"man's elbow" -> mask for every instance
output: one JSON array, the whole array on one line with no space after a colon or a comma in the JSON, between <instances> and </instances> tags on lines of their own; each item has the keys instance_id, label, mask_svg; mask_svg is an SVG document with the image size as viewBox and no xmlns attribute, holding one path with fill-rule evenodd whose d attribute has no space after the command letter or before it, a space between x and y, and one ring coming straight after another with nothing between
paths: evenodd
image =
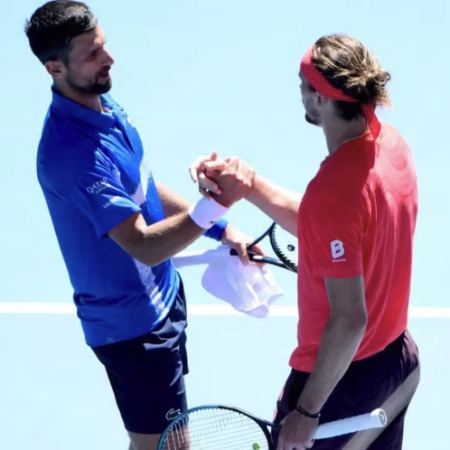
<instances>
[{"instance_id":1,"label":"man's elbow","mask_svg":"<svg viewBox=\"0 0 450 450\"><path fill-rule=\"evenodd\" d=\"M349 313L336 315L330 317L330 321L335 324L349 333L357 335L364 334L368 324L368 319L367 310L364 308L360 308Z\"/></svg>"},{"instance_id":2,"label":"man's elbow","mask_svg":"<svg viewBox=\"0 0 450 450\"><path fill-rule=\"evenodd\" d=\"M138 248L130 249L127 251L130 256L137 261L145 265L150 267L154 267L160 264L165 261L163 258L158 257L152 252L147 251L143 246Z\"/></svg>"},{"instance_id":3,"label":"man's elbow","mask_svg":"<svg viewBox=\"0 0 450 450\"><path fill-rule=\"evenodd\" d=\"M142 264L150 267L154 267L158 265L164 261L158 261L158 260L147 255L142 254L138 253L139 254L130 254L134 260L135 260Z\"/></svg>"},{"instance_id":4,"label":"man's elbow","mask_svg":"<svg viewBox=\"0 0 450 450\"><path fill-rule=\"evenodd\" d=\"M158 258L155 251L149 251L148 245L146 245L145 237L143 235L141 239L135 239L121 242L116 239L116 242L130 257L142 264L152 267L156 266L164 261L160 258Z\"/></svg>"},{"instance_id":5,"label":"man's elbow","mask_svg":"<svg viewBox=\"0 0 450 450\"><path fill-rule=\"evenodd\" d=\"M350 322L350 327L357 332L361 333L362 335L365 333L368 323L368 321L367 312L355 315L355 317L351 317Z\"/></svg>"}]
</instances>

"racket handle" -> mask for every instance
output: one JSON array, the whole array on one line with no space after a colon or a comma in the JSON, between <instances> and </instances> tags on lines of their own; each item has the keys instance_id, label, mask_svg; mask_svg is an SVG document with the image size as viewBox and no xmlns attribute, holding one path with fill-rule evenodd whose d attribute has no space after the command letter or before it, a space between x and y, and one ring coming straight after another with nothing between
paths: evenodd
<instances>
[{"instance_id":1,"label":"racket handle","mask_svg":"<svg viewBox=\"0 0 450 450\"><path fill-rule=\"evenodd\" d=\"M321 424L318 428L314 437L316 439L324 439L374 428L382 428L386 426L387 422L387 416L383 409L377 409L370 413L343 419L327 423Z\"/></svg>"}]
</instances>

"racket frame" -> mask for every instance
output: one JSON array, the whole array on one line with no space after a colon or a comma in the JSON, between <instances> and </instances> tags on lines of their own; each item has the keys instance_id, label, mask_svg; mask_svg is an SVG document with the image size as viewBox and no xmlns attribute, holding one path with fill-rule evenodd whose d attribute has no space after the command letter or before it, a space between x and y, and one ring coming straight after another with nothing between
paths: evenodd
<instances>
[{"instance_id":1,"label":"racket frame","mask_svg":"<svg viewBox=\"0 0 450 450\"><path fill-rule=\"evenodd\" d=\"M219 404L211 404L191 408L183 412L173 419L161 436L159 440L157 450L164 450L165 440L175 426L187 416L197 411L206 410L218 409L231 411L245 416L250 419L258 425L266 437L268 448L270 450L275 450L273 445L269 427L277 430L281 430L281 425L275 424L260 418L256 417L248 412L236 407Z\"/></svg>"},{"instance_id":2,"label":"racket frame","mask_svg":"<svg viewBox=\"0 0 450 450\"><path fill-rule=\"evenodd\" d=\"M341 427L346 423L347 430L344 434L352 433L373 428L384 428L388 423L388 419L386 413L383 409L379 408L369 413L361 415L326 423L320 424L315 436L318 439L330 438L339 434L330 433L329 427L341 422ZM266 438L269 450L274 450L269 427L274 430L281 431L282 425L273 423L255 416L239 408L220 404L213 404L209 405L203 405L189 409L179 415L173 419L161 436L158 445L157 450L164 450L165 441L168 435L176 425L179 422L184 418L195 411L217 409L228 410L246 416L258 425ZM348 420L361 419L363 416L365 420L376 418L376 422L362 426L355 427L355 424L348 428ZM326 427L329 430L325 431Z\"/></svg>"},{"instance_id":3,"label":"racket frame","mask_svg":"<svg viewBox=\"0 0 450 450\"><path fill-rule=\"evenodd\" d=\"M297 273L297 266L288 260L283 254L277 244L275 240L275 228L278 226L276 222L273 222L267 230L255 240L250 244L247 247L249 258L253 262L270 264ZM272 249L279 259L267 256L263 256L250 251L253 247L263 240L268 234ZM239 255L235 249L231 249L229 254L234 256Z\"/></svg>"}]
</instances>

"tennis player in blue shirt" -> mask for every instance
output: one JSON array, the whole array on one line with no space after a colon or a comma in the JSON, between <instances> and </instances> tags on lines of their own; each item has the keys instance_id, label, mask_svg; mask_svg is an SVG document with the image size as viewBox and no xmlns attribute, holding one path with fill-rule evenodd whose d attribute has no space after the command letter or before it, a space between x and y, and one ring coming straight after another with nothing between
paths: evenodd
<instances>
[{"instance_id":1,"label":"tennis player in blue shirt","mask_svg":"<svg viewBox=\"0 0 450 450\"><path fill-rule=\"evenodd\" d=\"M104 34L92 12L84 3L71 1L52 1L38 8L27 23L25 29L31 49L53 79L51 104L45 119L37 157L37 173L74 291L74 300L87 343L106 369L124 425L131 438L130 450L155 450L158 438L171 419L187 407L184 376L188 371L185 328L187 324L185 298L181 279L170 258L204 234L235 248L243 260L247 260L246 245L251 239L230 226L223 218L229 207L248 193L251 186L231 176L229 186L222 194L220 202L203 198L194 205L153 179L138 132L124 110L108 93L112 86L110 71L114 61L106 49Z\"/></svg>"}]
</instances>

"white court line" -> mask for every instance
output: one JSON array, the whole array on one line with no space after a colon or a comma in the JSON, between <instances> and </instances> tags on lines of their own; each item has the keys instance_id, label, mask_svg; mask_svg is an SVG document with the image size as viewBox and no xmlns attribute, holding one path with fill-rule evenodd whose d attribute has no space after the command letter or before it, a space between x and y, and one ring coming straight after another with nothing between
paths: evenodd
<instances>
[{"instance_id":1,"label":"white court line","mask_svg":"<svg viewBox=\"0 0 450 450\"><path fill-rule=\"evenodd\" d=\"M76 313L75 305L67 303L46 303L0 302L0 314L54 314L71 315ZM243 314L233 309L230 305L188 305L188 314L194 316L242 316ZM409 318L432 319L450 319L450 308L440 307L411 307L409 310ZM271 308L271 316L286 317L293 317L297 316L297 306L275 306Z\"/></svg>"}]
</instances>

